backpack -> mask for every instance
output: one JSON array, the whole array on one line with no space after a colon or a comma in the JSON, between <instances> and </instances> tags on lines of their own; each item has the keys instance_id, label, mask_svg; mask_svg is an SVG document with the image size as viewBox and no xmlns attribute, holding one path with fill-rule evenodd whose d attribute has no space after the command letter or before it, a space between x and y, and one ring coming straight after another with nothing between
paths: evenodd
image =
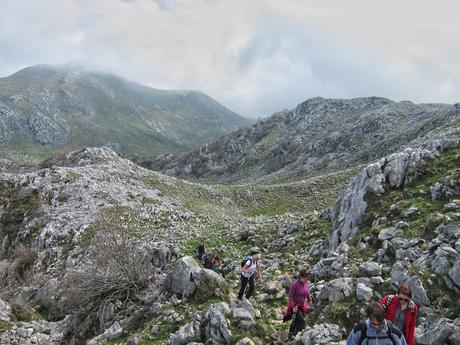
<instances>
[{"instance_id":1,"label":"backpack","mask_svg":"<svg viewBox=\"0 0 460 345\"><path fill-rule=\"evenodd\" d=\"M354 330L354 334L358 331L362 332L360 333L360 339L357 345L361 345L364 341L366 339L375 339L376 337L371 336L367 336L367 325L365 320L361 320L355 325ZM393 335L395 335L399 338L403 337L402 336L402 332L391 322L392 321L386 320L388 329L387 336L383 337L379 337L379 339L384 339L389 338L391 341L393 345L396 345L396 341Z\"/></svg>"},{"instance_id":2,"label":"backpack","mask_svg":"<svg viewBox=\"0 0 460 345\"><path fill-rule=\"evenodd\" d=\"M250 261L250 265L252 265L252 257L251 256L244 258L241 262L241 267L242 269L248 260Z\"/></svg>"}]
</instances>

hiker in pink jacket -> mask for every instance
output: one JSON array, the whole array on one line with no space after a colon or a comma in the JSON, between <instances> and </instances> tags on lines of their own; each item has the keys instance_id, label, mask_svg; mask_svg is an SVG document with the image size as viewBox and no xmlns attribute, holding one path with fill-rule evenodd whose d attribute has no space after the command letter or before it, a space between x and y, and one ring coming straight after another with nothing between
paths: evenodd
<instances>
[{"instance_id":1,"label":"hiker in pink jacket","mask_svg":"<svg viewBox=\"0 0 460 345\"><path fill-rule=\"evenodd\" d=\"M283 321L284 322L289 321L294 315L294 320L293 320L289 330L289 338L295 338L296 334L304 329L305 325L305 317L307 310L306 300L312 310L313 309L312 302L309 291L310 285L310 272L308 268L304 267L299 272L299 278L295 281L292 284L289 291L289 300L287 309Z\"/></svg>"}]
</instances>

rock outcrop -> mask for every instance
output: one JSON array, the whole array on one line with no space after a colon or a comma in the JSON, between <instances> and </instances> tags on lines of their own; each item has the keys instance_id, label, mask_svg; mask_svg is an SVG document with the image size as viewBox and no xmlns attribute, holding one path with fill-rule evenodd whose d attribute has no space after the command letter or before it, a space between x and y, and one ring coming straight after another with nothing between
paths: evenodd
<instances>
[{"instance_id":1,"label":"rock outcrop","mask_svg":"<svg viewBox=\"0 0 460 345\"><path fill-rule=\"evenodd\" d=\"M204 298L212 296L216 294L216 290L220 291L220 295L225 290L226 282L221 275L211 270L200 267L192 257L187 256L180 259L176 265L175 269L171 272L166 281L166 289L172 293L179 294L183 297L189 297L194 295L200 298Z\"/></svg>"},{"instance_id":2,"label":"rock outcrop","mask_svg":"<svg viewBox=\"0 0 460 345\"><path fill-rule=\"evenodd\" d=\"M367 203L365 199L368 194L380 195L385 192L385 184L393 188L400 188L415 180L423 171L423 167L427 162L435 157L437 151L431 151L423 149L414 149L408 148L402 152L393 154L367 166L362 172L355 177L346 188L334 207L331 214L332 222L332 233L330 237L330 249L333 250L341 243L347 240L358 233L362 218L367 208ZM456 144L460 142L457 139Z\"/></svg>"}]
</instances>

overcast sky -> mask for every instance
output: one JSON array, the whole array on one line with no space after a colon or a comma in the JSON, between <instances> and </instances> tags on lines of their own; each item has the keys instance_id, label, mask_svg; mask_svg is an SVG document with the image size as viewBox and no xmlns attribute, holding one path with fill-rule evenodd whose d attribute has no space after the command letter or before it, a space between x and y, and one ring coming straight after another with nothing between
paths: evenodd
<instances>
[{"instance_id":1,"label":"overcast sky","mask_svg":"<svg viewBox=\"0 0 460 345\"><path fill-rule=\"evenodd\" d=\"M348 0L149 0L0 0L0 76L7 76L24 67L40 63L57 64L72 63L112 72L156 88L201 90L233 110L245 116L262 117L295 105L311 97L346 98L368 96L382 96L397 100L410 100L418 103L433 102L460 103L460 0L400 0L396 1Z\"/></svg>"}]
</instances>

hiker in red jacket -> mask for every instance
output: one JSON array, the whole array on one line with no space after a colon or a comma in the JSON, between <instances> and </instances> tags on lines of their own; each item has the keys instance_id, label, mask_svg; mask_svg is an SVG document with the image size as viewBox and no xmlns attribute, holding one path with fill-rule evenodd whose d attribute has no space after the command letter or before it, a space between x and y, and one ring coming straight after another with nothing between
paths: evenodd
<instances>
[{"instance_id":1,"label":"hiker in red jacket","mask_svg":"<svg viewBox=\"0 0 460 345\"><path fill-rule=\"evenodd\" d=\"M386 319L392 321L403 333L408 345L414 345L414 335L418 311L418 306L412 301L412 288L407 284L405 283L400 286L396 295L386 295L380 302L386 309Z\"/></svg>"}]
</instances>

